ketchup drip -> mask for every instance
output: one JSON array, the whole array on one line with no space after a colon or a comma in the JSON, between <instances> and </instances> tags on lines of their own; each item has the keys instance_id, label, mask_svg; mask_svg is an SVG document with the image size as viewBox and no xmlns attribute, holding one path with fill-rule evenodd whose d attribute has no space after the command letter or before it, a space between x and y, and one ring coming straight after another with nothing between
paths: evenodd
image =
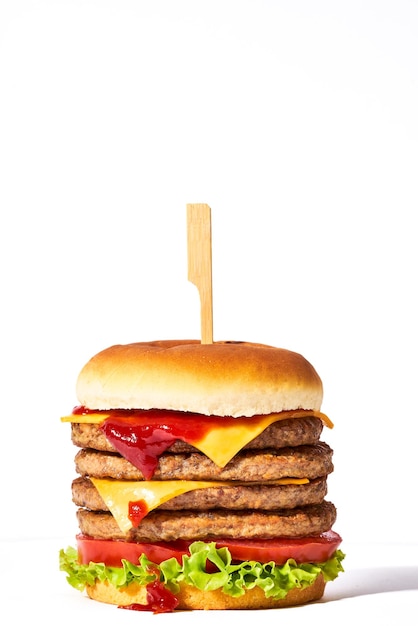
<instances>
[{"instance_id":1,"label":"ketchup drip","mask_svg":"<svg viewBox=\"0 0 418 626\"><path fill-rule=\"evenodd\" d=\"M146 503L142 500L137 500L139 501L129 502L129 511L128 516L132 523L134 527L137 527L141 521L148 513L148 509Z\"/></svg>"},{"instance_id":2,"label":"ketchup drip","mask_svg":"<svg viewBox=\"0 0 418 626\"><path fill-rule=\"evenodd\" d=\"M101 428L108 440L119 453L141 471L147 481L151 479L157 467L159 457L168 448L180 437L169 429L165 430L163 426L150 424L148 420L141 417L131 417L127 420L125 417L111 416L102 423Z\"/></svg>"},{"instance_id":3,"label":"ketchup drip","mask_svg":"<svg viewBox=\"0 0 418 626\"><path fill-rule=\"evenodd\" d=\"M158 465L158 458L163 453L177 440L182 440L196 446L213 427L221 422L219 417L165 410L120 410L102 411L107 415L100 427L108 440L118 452L140 470L146 480L150 480L153 476ZM78 407L72 412L76 414L101 413L84 407ZM237 423L234 417L221 417L222 425L226 426Z\"/></svg>"},{"instance_id":4,"label":"ketchup drip","mask_svg":"<svg viewBox=\"0 0 418 626\"><path fill-rule=\"evenodd\" d=\"M140 611L151 611L156 614L161 613L172 612L178 605L178 599L168 590L164 587L162 583L158 581L155 581L147 585L147 604L134 604L118 607L124 609Z\"/></svg>"}]
</instances>

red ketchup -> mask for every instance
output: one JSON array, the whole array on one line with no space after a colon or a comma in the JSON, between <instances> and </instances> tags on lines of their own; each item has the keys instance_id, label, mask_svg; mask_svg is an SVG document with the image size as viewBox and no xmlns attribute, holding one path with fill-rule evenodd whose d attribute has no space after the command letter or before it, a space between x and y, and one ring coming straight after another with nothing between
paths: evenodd
<instances>
[{"instance_id":1,"label":"red ketchup","mask_svg":"<svg viewBox=\"0 0 418 626\"><path fill-rule=\"evenodd\" d=\"M134 527L137 527L143 518L147 515L148 511L147 505L144 500L137 500L139 501L129 502L129 509L128 516Z\"/></svg>"},{"instance_id":2,"label":"red ketchup","mask_svg":"<svg viewBox=\"0 0 418 626\"><path fill-rule=\"evenodd\" d=\"M160 581L155 581L147 585L147 604L134 604L118 607L124 609L140 611L151 611L156 614L161 613L172 612L178 605L178 600Z\"/></svg>"}]
</instances>

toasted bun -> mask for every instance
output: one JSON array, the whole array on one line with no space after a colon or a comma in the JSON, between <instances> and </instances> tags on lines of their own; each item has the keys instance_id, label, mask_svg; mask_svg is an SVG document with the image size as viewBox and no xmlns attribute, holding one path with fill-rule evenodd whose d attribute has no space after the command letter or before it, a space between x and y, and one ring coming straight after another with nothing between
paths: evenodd
<instances>
[{"instance_id":1,"label":"toasted bun","mask_svg":"<svg viewBox=\"0 0 418 626\"><path fill-rule=\"evenodd\" d=\"M303 588L293 588L283 599L266 598L264 592L258 587L248 590L242 597L232 597L225 594L220 589L213 591L202 591L194 587L186 585L181 585L180 591L176 596L179 601L178 610L213 610L266 609L296 606L320 600L324 594L325 584L324 577L320 574L310 586ZM118 589L106 582L98 582L94 586L87 586L87 593L90 598L101 602L123 606L128 606L132 604L147 604L147 598L146 588L133 582L126 587Z\"/></svg>"},{"instance_id":2,"label":"toasted bun","mask_svg":"<svg viewBox=\"0 0 418 626\"><path fill-rule=\"evenodd\" d=\"M221 416L248 416L299 409L320 410L323 392L321 379L311 364L301 355L287 350L259 344L243 342L218 342L206 344L191 340L164 340L151 342L112 346L93 357L84 367L79 375L76 389L79 402L87 408L100 410L119 409L166 409Z\"/></svg>"}]
</instances>

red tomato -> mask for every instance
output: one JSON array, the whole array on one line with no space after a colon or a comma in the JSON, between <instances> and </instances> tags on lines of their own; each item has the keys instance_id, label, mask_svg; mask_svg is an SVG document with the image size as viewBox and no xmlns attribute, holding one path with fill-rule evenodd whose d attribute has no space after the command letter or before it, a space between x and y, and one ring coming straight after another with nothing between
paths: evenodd
<instances>
[{"instance_id":1,"label":"red tomato","mask_svg":"<svg viewBox=\"0 0 418 626\"><path fill-rule=\"evenodd\" d=\"M181 563L183 554L188 554L188 542L178 541L170 542L138 543L119 541L96 539L83 535L77 535L77 542L79 559L81 563L87 564L91 561L97 563L103 563L108 566L120 567L122 558L136 564L143 553L153 562L158 564L163 561L168 559L174 557Z\"/></svg>"},{"instance_id":2,"label":"red tomato","mask_svg":"<svg viewBox=\"0 0 418 626\"><path fill-rule=\"evenodd\" d=\"M230 539L216 541L217 547L227 547L230 551L234 561L254 560L263 563L273 561L278 564L284 564L289 557L299 563L306 562L323 562L330 558L342 542L341 537L333 531L329 531L319 536L294 539L256 540ZM143 553L152 561L157 564L174 556L181 564L182 556L188 553L188 542L183 541L148 543L133 543L120 541L102 540L93 539L87 536L79 535L77 539L79 558L81 563L87 564L91 561L117 567L121 565L121 559L125 559L135 564Z\"/></svg>"},{"instance_id":3,"label":"red tomato","mask_svg":"<svg viewBox=\"0 0 418 626\"><path fill-rule=\"evenodd\" d=\"M299 563L311 562L315 563L323 562L329 559L337 549L342 541L341 537L333 531L328 531L316 537L299 538L291 539L282 538L277 540L250 540L246 541L241 539L236 540L232 539L228 539L224 541L217 541L217 547L227 547L231 553L232 557L234 561L252 560L264 563L273 561L277 564L284 564L290 557Z\"/></svg>"}]
</instances>

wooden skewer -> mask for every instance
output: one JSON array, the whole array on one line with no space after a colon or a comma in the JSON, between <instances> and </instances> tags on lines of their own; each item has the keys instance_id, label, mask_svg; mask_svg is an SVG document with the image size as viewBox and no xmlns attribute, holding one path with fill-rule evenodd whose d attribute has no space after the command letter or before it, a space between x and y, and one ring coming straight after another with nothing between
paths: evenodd
<instances>
[{"instance_id":1,"label":"wooden skewer","mask_svg":"<svg viewBox=\"0 0 418 626\"><path fill-rule=\"evenodd\" d=\"M213 343L213 313L212 290L212 262L211 229L211 208L206 204L201 204L187 204L187 232L188 254L188 280L196 286L199 292L201 308L201 341L204 345Z\"/></svg>"}]
</instances>

